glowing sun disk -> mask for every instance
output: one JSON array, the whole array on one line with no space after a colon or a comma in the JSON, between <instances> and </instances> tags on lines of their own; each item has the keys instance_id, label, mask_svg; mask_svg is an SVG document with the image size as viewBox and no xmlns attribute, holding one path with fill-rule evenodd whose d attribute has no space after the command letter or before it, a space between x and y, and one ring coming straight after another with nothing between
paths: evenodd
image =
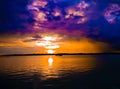
<instances>
[{"instance_id":1,"label":"glowing sun disk","mask_svg":"<svg viewBox=\"0 0 120 89\"><path fill-rule=\"evenodd\" d=\"M47 53L51 54L55 53L55 51L51 49L50 49L46 51L48 52Z\"/></svg>"}]
</instances>

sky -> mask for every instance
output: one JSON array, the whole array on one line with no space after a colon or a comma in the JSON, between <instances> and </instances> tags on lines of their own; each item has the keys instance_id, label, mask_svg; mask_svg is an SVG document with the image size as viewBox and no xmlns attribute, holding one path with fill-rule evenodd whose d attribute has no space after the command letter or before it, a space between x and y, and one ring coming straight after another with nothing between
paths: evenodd
<instances>
[{"instance_id":1,"label":"sky","mask_svg":"<svg viewBox=\"0 0 120 89\"><path fill-rule=\"evenodd\" d=\"M107 52L119 52L120 50L120 17L120 0L11 0L13 1L5 0L1 0L0 3L0 54L6 54L27 53L94 53L98 52L102 53Z\"/></svg>"}]
</instances>

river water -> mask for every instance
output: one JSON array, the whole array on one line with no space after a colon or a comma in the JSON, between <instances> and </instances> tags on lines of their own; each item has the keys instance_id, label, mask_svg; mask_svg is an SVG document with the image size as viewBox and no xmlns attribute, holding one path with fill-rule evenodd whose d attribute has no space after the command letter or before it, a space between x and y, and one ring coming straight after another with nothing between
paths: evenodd
<instances>
[{"instance_id":1,"label":"river water","mask_svg":"<svg viewBox=\"0 0 120 89\"><path fill-rule=\"evenodd\" d=\"M4 57L0 57L0 89L120 89L120 55L73 55L64 56L16 56Z\"/></svg>"}]
</instances>

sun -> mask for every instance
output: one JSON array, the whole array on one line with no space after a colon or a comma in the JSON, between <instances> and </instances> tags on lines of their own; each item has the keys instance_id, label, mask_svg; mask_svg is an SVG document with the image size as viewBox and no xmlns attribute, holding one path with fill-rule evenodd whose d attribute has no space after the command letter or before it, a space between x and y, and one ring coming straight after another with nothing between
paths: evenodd
<instances>
[{"instance_id":1,"label":"sun","mask_svg":"<svg viewBox=\"0 0 120 89\"><path fill-rule=\"evenodd\" d=\"M46 34L48 35L44 34L46 35L42 35L40 39L36 41L35 45L36 43L36 46L40 46L44 48L45 48L46 53L50 54L54 54L56 51L56 49L60 48L60 43L61 45L60 40L63 39L59 36L55 34L56 35L52 35Z\"/></svg>"},{"instance_id":2,"label":"sun","mask_svg":"<svg viewBox=\"0 0 120 89\"><path fill-rule=\"evenodd\" d=\"M48 54L52 54L56 52L55 51L51 49L48 49L47 52Z\"/></svg>"}]
</instances>

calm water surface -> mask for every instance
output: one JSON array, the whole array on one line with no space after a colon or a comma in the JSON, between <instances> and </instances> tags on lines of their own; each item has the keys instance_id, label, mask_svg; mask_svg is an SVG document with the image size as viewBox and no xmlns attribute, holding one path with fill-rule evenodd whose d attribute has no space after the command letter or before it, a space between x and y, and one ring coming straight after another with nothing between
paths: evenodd
<instances>
[{"instance_id":1,"label":"calm water surface","mask_svg":"<svg viewBox=\"0 0 120 89\"><path fill-rule=\"evenodd\" d=\"M98 55L94 56L90 55L85 56L83 55L81 56L18 56L4 57L0 57L0 89L120 89L120 55Z\"/></svg>"}]
</instances>

